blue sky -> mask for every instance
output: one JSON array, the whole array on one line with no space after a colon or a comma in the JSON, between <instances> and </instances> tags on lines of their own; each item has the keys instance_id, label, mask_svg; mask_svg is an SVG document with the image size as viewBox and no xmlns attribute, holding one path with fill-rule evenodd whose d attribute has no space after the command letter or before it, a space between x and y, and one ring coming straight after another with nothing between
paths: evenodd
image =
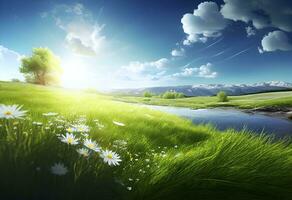
<instances>
[{"instance_id":1,"label":"blue sky","mask_svg":"<svg viewBox=\"0 0 292 200\"><path fill-rule=\"evenodd\" d=\"M207 83L250 83L274 80L278 80L292 82L292 3L288 0L248 0L244 1L234 0L215 1L175 0L145 1L139 0L107 0L99 1L87 0L73 1L49 0L45 1L27 0L23 1L11 0L0 0L0 80L8 80L15 78L23 79L18 70L21 57L29 55L33 47L47 47L60 57L64 71L62 80L65 87L89 87L102 89L194 84Z\"/></svg>"}]
</instances>

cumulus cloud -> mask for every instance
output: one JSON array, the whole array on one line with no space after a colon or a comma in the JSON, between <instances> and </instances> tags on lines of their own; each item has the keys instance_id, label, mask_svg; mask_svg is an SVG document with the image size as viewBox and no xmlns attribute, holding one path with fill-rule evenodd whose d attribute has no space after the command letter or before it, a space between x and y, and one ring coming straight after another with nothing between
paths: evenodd
<instances>
[{"instance_id":1,"label":"cumulus cloud","mask_svg":"<svg viewBox=\"0 0 292 200\"><path fill-rule=\"evenodd\" d=\"M131 61L128 65L120 67L127 72L136 73L136 74L139 73L150 70L156 69L160 69L165 68L169 61L167 58L162 58L155 61L147 62Z\"/></svg>"},{"instance_id":2,"label":"cumulus cloud","mask_svg":"<svg viewBox=\"0 0 292 200\"><path fill-rule=\"evenodd\" d=\"M223 18L222 14L219 11L218 5L214 2L204 2L199 4L197 9L195 9L193 13L188 13L183 16L181 20L182 26L183 24L183 29L187 36L186 40L183 42L185 45L189 45L192 43L201 41L202 42L206 42L206 40L210 37L217 37L221 35L221 31L225 28L227 24L227 20Z\"/></svg>"},{"instance_id":3,"label":"cumulus cloud","mask_svg":"<svg viewBox=\"0 0 292 200\"><path fill-rule=\"evenodd\" d=\"M247 37L252 37L250 36L256 35L256 33L255 29L252 28L254 27L248 26L246 28Z\"/></svg>"},{"instance_id":4,"label":"cumulus cloud","mask_svg":"<svg viewBox=\"0 0 292 200\"><path fill-rule=\"evenodd\" d=\"M279 50L284 51L288 51L292 50L292 45L290 40L289 42L288 36L282 31L273 31L264 36L261 42L262 48L259 48L259 52L261 53L266 52L270 52Z\"/></svg>"},{"instance_id":5,"label":"cumulus cloud","mask_svg":"<svg viewBox=\"0 0 292 200\"><path fill-rule=\"evenodd\" d=\"M120 80L135 81L154 81L160 79L166 73L165 69L169 63L169 60L166 58L162 58L157 60L147 62L133 61L131 62L127 65L123 66L115 73L115 77Z\"/></svg>"},{"instance_id":6,"label":"cumulus cloud","mask_svg":"<svg viewBox=\"0 0 292 200\"><path fill-rule=\"evenodd\" d=\"M5 80L7 81L13 79L11 78L15 78L22 79L22 76L19 71L20 61L22 57L22 55L17 52L0 45L0 80Z\"/></svg>"},{"instance_id":7,"label":"cumulus cloud","mask_svg":"<svg viewBox=\"0 0 292 200\"><path fill-rule=\"evenodd\" d=\"M182 48L178 48L180 49L174 49L171 51L171 55L175 57L179 57L184 56L185 52L186 51Z\"/></svg>"},{"instance_id":8,"label":"cumulus cloud","mask_svg":"<svg viewBox=\"0 0 292 200\"><path fill-rule=\"evenodd\" d=\"M91 12L86 9L82 4L79 3L71 5L60 5L56 6L50 14L52 15L57 25L60 29L64 30L66 34L65 39L65 45L75 53L80 55L93 56L97 55L101 50L105 42L106 38L102 33L104 25L100 25L96 23L93 19Z\"/></svg>"},{"instance_id":9,"label":"cumulus cloud","mask_svg":"<svg viewBox=\"0 0 292 200\"><path fill-rule=\"evenodd\" d=\"M252 22L253 26L258 29L261 29L267 27L273 27L281 29L281 30L291 32L292 30L292 16L291 1L289 0L243 0L224 0L224 3L221 9L221 13L225 18L230 19L234 21L242 21L246 23Z\"/></svg>"},{"instance_id":10,"label":"cumulus cloud","mask_svg":"<svg viewBox=\"0 0 292 200\"><path fill-rule=\"evenodd\" d=\"M172 77L189 77L193 76L205 78L216 78L218 74L218 73L211 70L212 64L210 63L206 63L208 64L202 65L200 67L192 68L184 68L181 72L173 74Z\"/></svg>"}]
</instances>

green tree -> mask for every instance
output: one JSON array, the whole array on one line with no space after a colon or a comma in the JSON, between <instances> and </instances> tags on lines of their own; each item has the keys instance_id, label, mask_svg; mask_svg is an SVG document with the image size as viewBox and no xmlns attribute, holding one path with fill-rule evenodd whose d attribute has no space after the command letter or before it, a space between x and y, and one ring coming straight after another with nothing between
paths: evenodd
<instances>
[{"instance_id":1,"label":"green tree","mask_svg":"<svg viewBox=\"0 0 292 200\"><path fill-rule=\"evenodd\" d=\"M43 85L58 85L60 82L60 77L62 73L62 69L60 66L60 62L58 58L47 48L34 48L32 52L32 56L22 58L21 63L20 72L23 73L27 82L30 82Z\"/></svg>"},{"instance_id":2,"label":"green tree","mask_svg":"<svg viewBox=\"0 0 292 200\"><path fill-rule=\"evenodd\" d=\"M180 93L173 91L167 91L161 95L162 98L167 99L174 99L179 98L183 98L186 96L182 93Z\"/></svg>"},{"instance_id":3,"label":"green tree","mask_svg":"<svg viewBox=\"0 0 292 200\"><path fill-rule=\"evenodd\" d=\"M226 93L227 92L221 91L217 93L218 101L221 102L227 102L228 101L228 97Z\"/></svg>"},{"instance_id":4,"label":"green tree","mask_svg":"<svg viewBox=\"0 0 292 200\"><path fill-rule=\"evenodd\" d=\"M145 97L152 97L153 95L151 92L147 91L145 91L143 95Z\"/></svg>"}]
</instances>

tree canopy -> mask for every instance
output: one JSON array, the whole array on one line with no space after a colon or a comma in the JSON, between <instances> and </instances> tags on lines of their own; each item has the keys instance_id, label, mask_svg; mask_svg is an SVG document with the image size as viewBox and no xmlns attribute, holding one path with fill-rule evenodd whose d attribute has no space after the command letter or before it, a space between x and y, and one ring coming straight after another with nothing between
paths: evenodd
<instances>
[{"instance_id":1,"label":"tree canopy","mask_svg":"<svg viewBox=\"0 0 292 200\"><path fill-rule=\"evenodd\" d=\"M60 66L60 61L57 56L54 55L52 51L47 48L34 48L32 52L32 56L28 57L24 57L21 61L20 72L24 74L25 77L27 82L30 82L43 85L58 85L60 82L60 77L62 73L62 69Z\"/></svg>"}]
</instances>

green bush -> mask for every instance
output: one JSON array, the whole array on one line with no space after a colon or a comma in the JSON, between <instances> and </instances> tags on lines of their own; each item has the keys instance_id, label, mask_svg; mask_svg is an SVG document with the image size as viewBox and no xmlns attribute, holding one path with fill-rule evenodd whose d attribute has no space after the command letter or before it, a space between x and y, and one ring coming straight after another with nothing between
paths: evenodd
<instances>
[{"instance_id":1,"label":"green bush","mask_svg":"<svg viewBox=\"0 0 292 200\"><path fill-rule=\"evenodd\" d=\"M145 97L149 97L149 98L153 96L154 96L151 92L147 91L145 92L144 92L143 96Z\"/></svg>"},{"instance_id":2,"label":"green bush","mask_svg":"<svg viewBox=\"0 0 292 200\"><path fill-rule=\"evenodd\" d=\"M221 102L228 102L228 97L226 93L227 92L221 91L217 93L218 101Z\"/></svg>"},{"instance_id":3,"label":"green bush","mask_svg":"<svg viewBox=\"0 0 292 200\"><path fill-rule=\"evenodd\" d=\"M165 99L172 99L183 98L186 96L182 93L181 93L170 91L168 91L166 92L161 95L160 96Z\"/></svg>"}]
</instances>

